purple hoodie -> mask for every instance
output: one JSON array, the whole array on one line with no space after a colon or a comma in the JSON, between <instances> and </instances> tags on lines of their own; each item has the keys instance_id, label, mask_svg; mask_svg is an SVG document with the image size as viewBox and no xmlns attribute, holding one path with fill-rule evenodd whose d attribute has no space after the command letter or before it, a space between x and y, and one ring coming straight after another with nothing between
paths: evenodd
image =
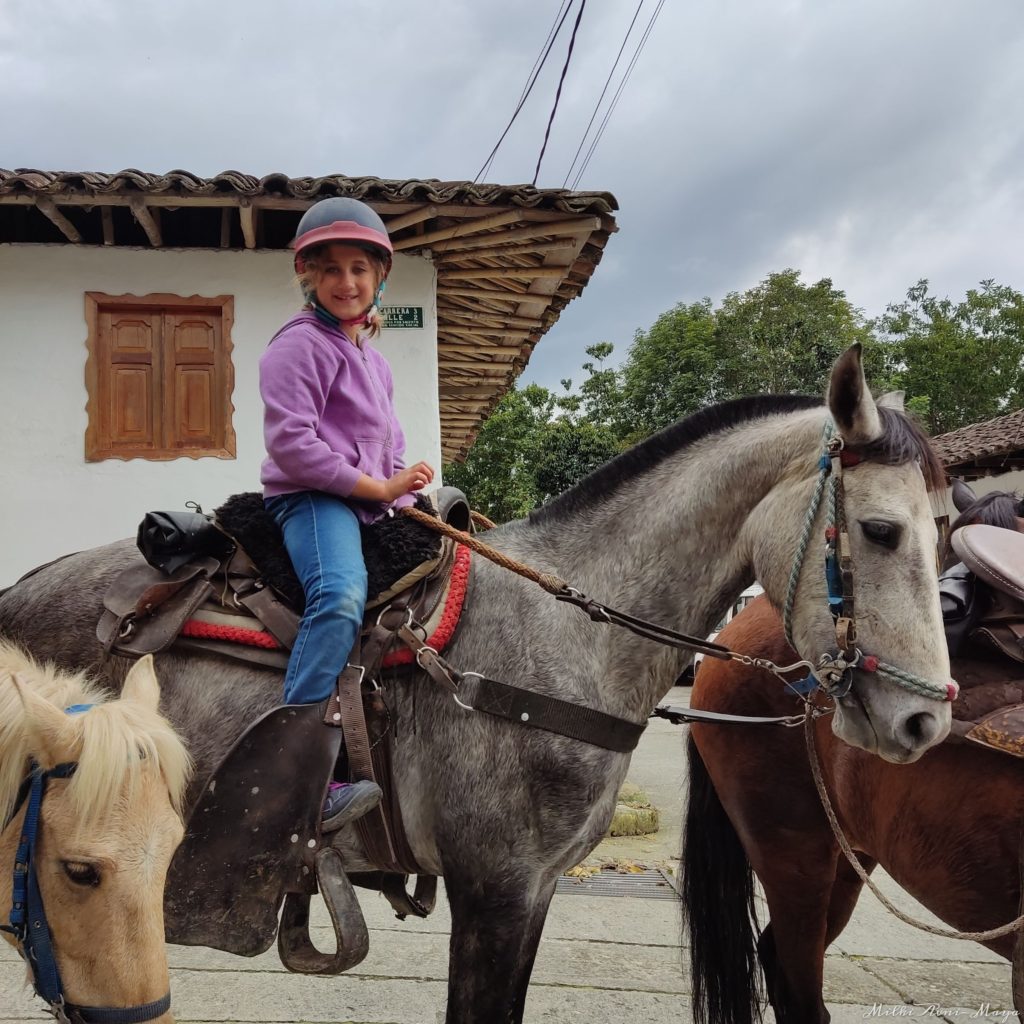
<instances>
[{"instance_id":1,"label":"purple hoodie","mask_svg":"<svg viewBox=\"0 0 1024 1024\"><path fill-rule=\"evenodd\" d=\"M259 362L260 388L264 404L264 438L268 454L260 471L266 497L303 490L318 490L345 498L363 523L373 522L391 507L402 507L414 503L414 496L406 493L390 505L351 498L351 492L361 474L383 481L404 467L405 440L393 409L393 379L386 359L365 340L357 347L340 331L320 321L313 313L304 311L287 322L272 340Z\"/></svg>"}]
</instances>

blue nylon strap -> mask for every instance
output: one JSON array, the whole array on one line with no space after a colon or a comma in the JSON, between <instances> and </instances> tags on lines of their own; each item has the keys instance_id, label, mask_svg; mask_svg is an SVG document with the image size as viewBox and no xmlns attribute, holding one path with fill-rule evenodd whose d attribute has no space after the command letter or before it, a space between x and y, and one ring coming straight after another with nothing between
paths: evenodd
<instances>
[{"instance_id":1,"label":"blue nylon strap","mask_svg":"<svg viewBox=\"0 0 1024 1024\"><path fill-rule=\"evenodd\" d=\"M142 1024L169 1012L171 1000L169 992L163 997L148 1004L123 1008L109 1008L87 1007L67 1004L67 1008L75 1013L84 1024Z\"/></svg>"},{"instance_id":2,"label":"blue nylon strap","mask_svg":"<svg viewBox=\"0 0 1024 1024\"><path fill-rule=\"evenodd\" d=\"M63 989L52 946L52 939L46 918L34 863L35 848L38 836L42 800L49 778L69 778L78 766L73 763L65 763L46 771L34 764L26 814L16 859L11 920L13 928L19 928L23 954L30 964L37 993L50 1004L62 999Z\"/></svg>"}]
</instances>

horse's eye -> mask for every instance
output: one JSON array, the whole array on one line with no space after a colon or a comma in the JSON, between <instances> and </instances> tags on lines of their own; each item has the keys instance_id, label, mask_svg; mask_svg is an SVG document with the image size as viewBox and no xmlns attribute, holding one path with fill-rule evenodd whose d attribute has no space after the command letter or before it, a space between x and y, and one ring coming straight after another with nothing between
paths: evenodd
<instances>
[{"instance_id":1,"label":"horse's eye","mask_svg":"<svg viewBox=\"0 0 1024 1024\"><path fill-rule=\"evenodd\" d=\"M94 865L82 862L63 861L62 866L65 873L71 882L82 887L99 887L101 880L99 872Z\"/></svg>"},{"instance_id":2,"label":"horse's eye","mask_svg":"<svg viewBox=\"0 0 1024 1024\"><path fill-rule=\"evenodd\" d=\"M862 521L860 525L867 539L874 543L887 548L894 549L898 546L901 534L900 527L892 523L883 521Z\"/></svg>"}]
</instances>

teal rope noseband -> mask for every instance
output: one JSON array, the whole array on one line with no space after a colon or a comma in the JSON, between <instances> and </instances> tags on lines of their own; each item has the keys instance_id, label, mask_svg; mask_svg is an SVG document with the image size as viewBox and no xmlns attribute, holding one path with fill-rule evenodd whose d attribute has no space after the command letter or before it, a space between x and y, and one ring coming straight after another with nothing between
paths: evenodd
<instances>
[{"instance_id":1,"label":"teal rope noseband","mask_svg":"<svg viewBox=\"0 0 1024 1024\"><path fill-rule=\"evenodd\" d=\"M822 680L812 671L805 679L789 685L804 695L819 687L832 697L845 696L852 684L853 668L877 673L909 691L934 700L953 701L960 690L956 682L938 683L880 661L876 656L866 655L855 646L856 630L853 608L853 567L848 548L842 490L842 470L863 461L860 456L846 450L842 439L828 421L823 434L824 449L819 462L819 472L801 531L783 609L783 622L787 641L793 648L792 615L796 594L816 520L827 486L829 491L828 522L826 533L826 574L829 609L836 625L838 647L834 653L823 655L816 669Z\"/></svg>"}]
</instances>

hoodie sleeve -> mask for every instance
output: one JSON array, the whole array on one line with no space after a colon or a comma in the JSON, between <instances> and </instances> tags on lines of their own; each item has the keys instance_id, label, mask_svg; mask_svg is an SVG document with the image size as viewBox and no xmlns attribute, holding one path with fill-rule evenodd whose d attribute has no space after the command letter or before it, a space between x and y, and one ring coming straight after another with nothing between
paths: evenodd
<instances>
[{"instance_id":1,"label":"hoodie sleeve","mask_svg":"<svg viewBox=\"0 0 1024 1024\"><path fill-rule=\"evenodd\" d=\"M261 395L264 403L264 437L266 449L274 463L295 483L305 488L348 497L360 476L360 471L331 449L316 433L327 399L329 389L339 368L340 354L300 325L280 333L262 355L259 366Z\"/></svg>"}]
</instances>

